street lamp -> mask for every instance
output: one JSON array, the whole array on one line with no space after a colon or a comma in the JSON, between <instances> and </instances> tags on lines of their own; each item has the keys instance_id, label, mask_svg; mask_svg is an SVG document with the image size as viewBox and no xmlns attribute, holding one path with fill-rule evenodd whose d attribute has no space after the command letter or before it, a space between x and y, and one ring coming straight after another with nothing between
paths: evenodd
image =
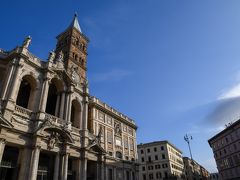
<instances>
[{"instance_id":1,"label":"street lamp","mask_svg":"<svg viewBox=\"0 0 240 180\"><path fill-rule=\"evenodd\" d=\"M184 139L187 143L188 145L191 158L193 161L192 154L190 144L190 140L192 140L193 139L191 135L186 134L184 137Z\"/></svg>"}]
</instances>

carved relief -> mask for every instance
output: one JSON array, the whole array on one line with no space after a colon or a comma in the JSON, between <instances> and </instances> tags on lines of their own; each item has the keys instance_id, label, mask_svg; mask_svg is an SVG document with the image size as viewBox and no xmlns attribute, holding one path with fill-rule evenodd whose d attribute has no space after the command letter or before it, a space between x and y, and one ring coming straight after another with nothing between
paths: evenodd
<instances>
[{"instance_id":1,"label":"carved relief","mask_svg":"<svg viewBox=\"0 0 240 180\"><path fill-rule=\"evenodd\" d=\"M53 149L57 143L58 144L60 142L59 137L60 135L54 132L52 132L50 136L47 137L48 141L47 139L47 146L49 150Z\"/></svg>"},{"instance_id":2,"label":"carved relief","mask_svg":"<svg viewBox=\"0 0 240 180\"><path fill-rule=\"evenodd\" d=\"M72 66L71 68L71 72L69 73L71 73L71 77L74 83L79 84L80 84L80 77L78 73L77 72L77 67Z\"/></svg>"},{"instance_id":3,"label":"carved relief","mask_svg":"<svg viewBox=\"0 0 240 180\"><path fill-rule=\"evenodd\" d=\"M115 127L114 131L115 129L115 135L120 136L122 135L121 124L117 122L114 123L114 129Z\"/></svg>"}]
</instances>

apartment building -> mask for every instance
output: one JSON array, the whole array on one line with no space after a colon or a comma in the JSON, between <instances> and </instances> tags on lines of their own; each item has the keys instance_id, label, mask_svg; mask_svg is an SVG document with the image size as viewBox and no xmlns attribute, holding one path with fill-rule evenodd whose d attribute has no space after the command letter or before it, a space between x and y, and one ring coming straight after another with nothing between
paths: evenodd
<instances>
[{"instance_id":1,"label":"apartment building","mask_svg":"<svg viewBox=\"0 0 240 180\"><path fill-rule=\"evenodd\" d=\"M240 179L240 120L238 120L232 124L230 124L222 131L217 134L208 141L212 149L217 166L220 176L223 179Z\"/></svg>"},{"instance_id":2,"label":"apartment building","mask_svg":"<svg viewBox=\"0 0 240 180\"><path fill-rule=\"evenodd\" d=\"M184 167L181 150L180 150L168 141L159 141L155 142L152 142L138 145L138 151L139 173L139 179L142 180L168 179L174 178L177 179L182 179L184 172Z\"/></svg>"}]
</instances>

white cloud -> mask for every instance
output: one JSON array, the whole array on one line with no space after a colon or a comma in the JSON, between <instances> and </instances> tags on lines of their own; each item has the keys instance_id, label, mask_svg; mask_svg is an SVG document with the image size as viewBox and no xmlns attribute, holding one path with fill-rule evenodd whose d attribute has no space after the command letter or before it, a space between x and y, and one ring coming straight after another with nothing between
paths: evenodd
<instances>
[{"instance_id":1,"label":"white cloud","mask_svg":"<svg viewBox=\"0 0 240 180\"><path fill-rule=\"evenodd\" d=\"M233 98L240 97L240 83L235 84L232 88L231 86L231 88L224 91L223 92L217 99L220 100L228 99Z\"/></svg>"}]
</instances>

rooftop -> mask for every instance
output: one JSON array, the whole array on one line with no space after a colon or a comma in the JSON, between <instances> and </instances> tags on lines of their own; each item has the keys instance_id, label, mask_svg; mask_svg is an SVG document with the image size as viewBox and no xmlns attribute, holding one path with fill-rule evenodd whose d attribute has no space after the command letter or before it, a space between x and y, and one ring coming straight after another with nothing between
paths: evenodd
<instances>
[{"instance_id":1,"label":"rooftop","mask_svg":"<svg viewBox=\"0 0 240 180\"><path fill-rule=\"evenodd\" d=\"M147 147L157 145L164 144L168 144L178 151L182 154L182 151L179 149L177 147L167 140L162 140L164 141L155 141L147 143L141 143L137 145L139 149L139 147L145 147L143 146Z\"/></svg>"},{"instance_id":2,"label":"rooftop","mask_svg":"<svg viewBox=\"0 0 240 180\"><path fill-rule=\"evenodd\" d=\"M133 125L136 127L136 125L134 121L135 120L133 120L125 115L121 113L112 107L101 101L97 98L93 96L91 98L91 102L95 103L97 105L103 109L101 110L105 110L109 112L108 113L114 114L116 117L120 118Z\"/></svg>"},{"instance_id":3,"label":"rooftop","mask_svg":"<svg viewBox=\"0 0 240 180\"><path fill-rule=\"evenodd\" d=\"M208 141L210 145L210 141L212 141L225 133L229 130L231 130L236 126L240 124L240 119L239 119L233 123L229 125L223 130L208 140Z\"/></svg>"}]
</instances>

